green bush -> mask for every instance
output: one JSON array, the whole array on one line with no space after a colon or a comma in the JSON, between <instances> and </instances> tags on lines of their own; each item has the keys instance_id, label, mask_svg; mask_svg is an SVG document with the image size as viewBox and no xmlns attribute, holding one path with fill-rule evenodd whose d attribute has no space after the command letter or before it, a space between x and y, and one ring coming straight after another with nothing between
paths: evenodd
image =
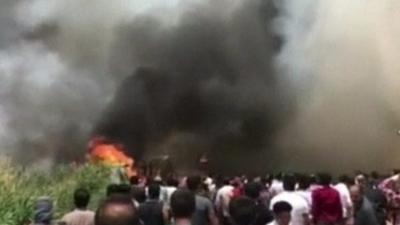
<instances>
[{"instance_id":1,"label":"green bush","mask_svg":"<svg viewBox=\"0 0 400 225\"><path fill-rule=\"evenodd\" d=\"M15 225L24 224L32 218L33 212L33 204L36 199L41 196L50 196L54 202L55 208L54 218L59 218L64 214L73 208L73 203L72 198L74 190L79 187L87 188L92 193L92 200L89 208L95 209L99 200L104 196L110 173L108 168L97 165L89 164L85 164L77 166L69 165L58 166L53 169L51 173L35 172L25 169L19 166L12 165L8 160L0 160L0 225Z\"/></svg>"}]
</instances>

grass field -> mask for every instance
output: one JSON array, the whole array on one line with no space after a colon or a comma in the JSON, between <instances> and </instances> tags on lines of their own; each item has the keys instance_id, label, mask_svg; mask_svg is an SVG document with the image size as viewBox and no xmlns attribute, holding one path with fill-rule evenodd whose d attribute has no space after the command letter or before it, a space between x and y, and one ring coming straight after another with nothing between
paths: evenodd
<instances>
[{"instance_id":1,"label":"grass field","mask_svg":"<svg viewBox=\"0 0 400 225\"><path fill-rule=\"evenodd\" d=\"M54 200L55 210L54 218L60 218L66 212L73 208L72 196L75 189L79 187L87 188L92 193L92 199L90 207L93 209L97 206L98 201L103 198L106 186L109 179L109 169L101 166L89 164L70 166L65 165L56 167L50 172L44 172L32 171L12 164L7 160L0 160L0 225L17 225L24 224L32 218L33 210L33 204L36 198L43 196L49 196Z\"/></svg>"}]
</instances>

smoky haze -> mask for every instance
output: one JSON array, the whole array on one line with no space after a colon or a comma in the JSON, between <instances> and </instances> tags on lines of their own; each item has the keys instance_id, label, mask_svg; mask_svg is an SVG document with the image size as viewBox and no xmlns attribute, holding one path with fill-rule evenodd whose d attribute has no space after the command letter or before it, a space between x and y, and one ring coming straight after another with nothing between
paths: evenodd
<instances>
[{"instance_id":1,"label":"smoky haze","mask_svg":"<svg viewBox=\"0 0 400 225\"><path fill-rule=\"evenodd\" d=\"M112 104L98 127L98 133L118 139L124 143L139 156L150 157L170 153L182 167L184 163L194 165L202 153L207 153L216 162L228 157L232 163L226 162L218 167L234 169L237 165L236 159L240 157L255 159L251 156L270 146L273 135L292 113L292 96L275 70L273 64L274 57L279 52L280 40L273 30L273 22L278 14L271 1L248 1L225 11L221 9L227 5L207 4L187 9L173 25L165 25L151 17L144 17L119 27L119 37L116 41L112 66L124 73L131 73L137 64L143 66L125 80Z\"/></svg>"},{"instance_id":2,"label":"smoky haze","mask_svg":"<svg viewBox=\"0 0 400 225\"><path fill-rule=\"evenodd\" d=\"M34 162L45 159L53 162L83 159L87 142L91 135L103 135L123 143L133 156L148 159L168 153L181 168L193 167L201 154L208 153L213 167L221 171L304 170L327 169L337 171L360 169L386 169L396 165L396 150L400 143L400 138L397 134L399 120L398 63L400 28L396 1L297 0L269 1L256 0L242 1L146 1L22 0L1 2L0 43L0 141L1 151L14 156L20 162Z\"/></svg>"}]
</instances>

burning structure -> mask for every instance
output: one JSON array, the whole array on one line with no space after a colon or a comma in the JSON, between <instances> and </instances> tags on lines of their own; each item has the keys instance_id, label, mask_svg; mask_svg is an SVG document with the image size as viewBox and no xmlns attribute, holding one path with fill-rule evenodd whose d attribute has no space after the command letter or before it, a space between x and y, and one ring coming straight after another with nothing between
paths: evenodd
<instances>
[{"instance_id":1,"label":"burning structure","mask_svg":"<svg viewBox=\"0 0 400 225\"><path fill-rule=\"evenodd\" d=\"M316 168L338 170L336 162L347 162L340 169L383 169L381 161L385 160L388 167L395 164L400 140L397 135L400 111L397 103L399 98L398 59L399 15L396 11L400 3L395 1L299 0L225 0L217 1L177 0L170 1L152 0L147 1L105 0L90 1L82 0L5 0L0 3L0 149L20 161L31 162L45 158L53 162L68 161L83 157L87 140L94 136L104 136L127 147L123 151L139 160L167 154L181 166L187 168L197 164L197 159L205 152L209 157L209 165L222 171L273 169L297 169L312 170ZM249 162L247 168L238 168L237 161Z\"/></svg>"}]
</instances>

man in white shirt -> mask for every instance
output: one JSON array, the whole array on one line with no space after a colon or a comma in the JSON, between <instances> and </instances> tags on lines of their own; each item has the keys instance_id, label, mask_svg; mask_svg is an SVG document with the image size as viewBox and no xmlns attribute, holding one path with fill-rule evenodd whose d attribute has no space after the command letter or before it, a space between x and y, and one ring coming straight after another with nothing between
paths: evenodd
<instances>
[{"instance_id":1,"label":"man in white shirt","mask_svg":"<svg viewBox=\"0 0 400 225\"><path fill-rule=\"evenodd\" d=\"M291 215L291 219L292 225L305 225L309 224L309 216L310 208L305 200L295 192L296 180L295 176L290 174L284 175L283 184L284 191L272 198L270 205L270 209L273 210L273 206L278 202L284 201L289 203L292 207Z\"/></svg>"},{"instance_id":2,"label":"man in white shirt","mask_svg":"<svg viewBox=\"0 0 400 225\"><path fill-rule=\"evenodd\" d=\"M311 208L312 200L312 193L310 190L310 178L308 175L304 174L305 175L300 175L298 181L298 187L296 193L300 195L307 203L310 208Z\"/></svg>"},{"instance_id":3,"label":"man in white shirt","mask_svg":"<svg viewBox=\"0 0 400 225\"><path fill-rule=\"evenodd\" d=\"M352 207L352 202L349 190L347 185L350 183L350 178L344 175L343 175L339 177L339 183L337 183L334 187L339 193L342 205L343 211L343 219L345 220L349 219L351 213Z\"/></svg>"},{"instance_id":4,"label":"man in white shirt","mask_svg":"<svg viewBox=\"0 0 400 225\"><path fill-rule=\"evenodd\" d=\"M95 213L87 209L87 206L90 200L90 193L85 189L77 189L74 194L74 202L76 209L71 212L65 215L61 220L64 224L69 225L94 225L94 219Z\"/></svg>"},{"instance_id":5,"label":"man in white shirt","mask_svg":"<svg viewBox=\"0 0 400 225\"><path fill-rule=\"evenodd\" d=\"M292 206L287 202L283 201L279 202L277 202L271 207L273 207L274 221L273 221L267 225L290 225L291 217Z\"/></svg>"},{"instance_id":6,"label":"man in white shirt","mask_svg":"<svg viewBox=\"0 0 400 225\"><path fill-rule=\"evenodd\" d=\"M165 204L165 206L169 207L170 203L170 199L172 195L177 189L178 183L179 183L175 178L171 177L170 176L167 180L167 186L162 187L160 196L160 200Z\"/></svg>"},{"instance_id":7,"label":"man in white shirt","mask_svg":"<svg viewBox=\"0 0 400 225\"><path fill-rule=\"evenodd\" d=\"M284 191L283 187L282 176L281 174L277 174L274 178L271 183L270 189L270 193L272 197Z\"/></svg>"},{"instance_id":8,"label":"man in white shirt","mask_svg":"<svg viewBox=\"0 0 400 225\"><path fill-rule=\"evenodd\" d=\"M224 181L224 185L218 190L216 195L215 202L216 208L218 213L221 218L223 224L228 223L229 221L229 204L233 195L233 192L234 188L230 183L230 181L227 177Z\"/></svg>"}]
</instances>

